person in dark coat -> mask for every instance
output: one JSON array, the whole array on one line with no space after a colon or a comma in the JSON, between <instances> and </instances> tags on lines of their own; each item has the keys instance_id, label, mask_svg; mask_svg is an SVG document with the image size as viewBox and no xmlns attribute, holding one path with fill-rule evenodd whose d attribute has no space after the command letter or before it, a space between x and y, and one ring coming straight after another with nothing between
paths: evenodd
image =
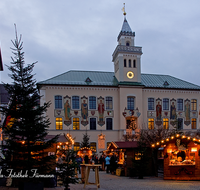
<instances>
[{"instance_id":1,"label":"person in dark coat","mask_svg":"<svg viewBox=\"0 0 200 190\"><path fill-rule=\"evenodd\" d=\"M85 164L89 164L89 160L88 155L85 155L84 159L85 163Z\"/></svg>"},{"instance_id":2,"label":"person in dark coat","mask_svg":"<svg viewBox=\"0 0 200 190\"><path fill-rule=\"evenodd\" d=\"M115 166L115 158L114 153L111 157L110 162L110 170L111 174L114 174Z\"/></svg>"},{"instance_id":3,"label":"person in dark coat","mask_svg":"<svg viewBox=\"0 0 200 190\"><path fill-rule=\"evenodd\" d=\"M102 154L99 159L99 162L101 165L100 171L101 169L103 171L105 167L105 158L103 154Z\"/></svg>"}]
</instances>

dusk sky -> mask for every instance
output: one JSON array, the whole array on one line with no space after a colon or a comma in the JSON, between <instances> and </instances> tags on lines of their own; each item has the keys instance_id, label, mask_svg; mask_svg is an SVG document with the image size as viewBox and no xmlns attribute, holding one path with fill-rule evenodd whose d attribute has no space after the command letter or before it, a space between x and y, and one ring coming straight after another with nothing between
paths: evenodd
<instances>
[{"instance_id":1,"label":"dusk sky","mask_svg":"<svg viewBox=\"0 0 200 190\"><path fill-rule=\"evenodd\" d=\"M18 34L22 34L22 38L25 55L25 62L28 64L38 61L33 72L38 83L39 82L71 70L106 71L113 72L114 68L112 60L112 55L117 45L117 37L122 27L124 18L122 10L124 2L125 4L126 18L133 32L135 32L135 45L142 47L143 54L141 60L141 68L142 73L170 75L195 84L200 85L200 0L194 0L108 0L75 0L71 1L67 0L8 0L2 0L0 3L0 45L2 56L4 71L0 71L0 80L6 83L12 82L8 75L10 72L5 65L10 65L12 53L10 47L13 47L11 41L15 39L14 22L17 26Z\"/></svg>"}]
</instances>

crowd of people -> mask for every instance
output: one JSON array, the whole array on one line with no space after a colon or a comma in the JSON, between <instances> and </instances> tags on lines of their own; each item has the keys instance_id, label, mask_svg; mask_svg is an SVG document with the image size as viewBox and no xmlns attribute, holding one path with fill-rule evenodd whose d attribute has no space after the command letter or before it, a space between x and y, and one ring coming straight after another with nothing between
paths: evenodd
<instances>
[{"instance_id":1,"label":"crowd of people","mask_svg":"<svg viewBox=\"0 0 200 190\"><path fill-rule=\"evenodd\" d=\"M113 153L114 154L107 154L109 155L102 154L99 158L97 154L93 154L92 156L88 156L87 154L82 157L78 155L71 159L74 160L75 158L75 162L76 162L78 166L77 169L80 175L81 171L81 164L100 164L101 166L99 168L100 171L106 171L108 173L115 174L115 172L118 167L118 155ZM59 155L57 159L57 163L62 164L64 160L65 160L64 155Z\"/></svg>"},{"instance_id":2,"label":"crowd of people","mask_svg":"<svg viewBox=\"0 0 200 190\"><path fill-rule=\"evenodd\" d=\"M102 154L99 158L97 154L93 154L90 158L88 155L83 156L85 157L79 157L81 156L77 155L75 161L76 161L78 165L78 170L80 174L80 164L100 164L101 166L99 168L100 171L105 171L105 169L107 173L110 173L115 174L115 172L118 166L117 164L118 162L118 156L115 154L110 155L106 155Z\"/></svg>"}]
</instances>

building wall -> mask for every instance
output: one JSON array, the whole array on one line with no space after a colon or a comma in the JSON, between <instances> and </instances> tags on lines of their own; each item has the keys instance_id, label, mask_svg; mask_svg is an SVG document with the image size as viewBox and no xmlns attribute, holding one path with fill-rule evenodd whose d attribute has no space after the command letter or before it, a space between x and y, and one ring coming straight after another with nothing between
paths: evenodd
<instances>
[{"instance_id":1,"label":"building wall","mask_svg":"<svg viewBox=\"0 0 200 190\"><path fill-rule=\"evenodd\" d=\"M199 109L200 97L200 93L199 91L183 90L170 90L148 89L144 89L143 92L143 103L144 101L143 108L144 112L143 113L143 122L144 126L147 126L148 120L148 118L153 118L156 120L156 99L160 98L162 102L163 98L169 98L170 101L173 100L176 102L175 107L176 105L176 110L177 118L183 118L183 129L187 130L191 130L191 121L190 124L185 122L186 121L185 108L185 104L187 100L188 99L190 106L190 122L192 118L196 118L197 124L197 129L199 129L200 128L199 123ZM155 107L154 105L155 110L153 111L148 111L148 98L154 98L155 100ZM177 99L183 99L183 111L178 111L177 108ZM195 111L191 111L191 101L192 99L196 99L197 101L197 110ZM165 115L165 112L167 111L163 111L163 104L162 106L162 119L165 118L169 118L169 121L173 121L174 120L170 119L170 106L169 108L168 115ZM149 112L153 112L152 115L153 113L152 117L150 116ZM170 125L171 127L173 126L171 125Z\"/></svg>"},{"instance_id":2,"label":"building wall","mask_svg":"<svg viewBox=\"0 0 200 190\"><path fill-rule=\"evenodd\" d=\"M40 93L44 96L40 99L42 104L46 101L51 101L51 105L47 112L47 116L50 118L51 126L50 124L49 134L53 135L65 133L69 133L75 138L75 142L81 143L83 139L83 135L86 131L90 137L90 142L96 142L97 152L107 149L107 142L118 141L123 140L123 135L126 130L126 118L132 116L136 119L138 129L143 127L148 128L148 118L154 118L154 124L156 125L157 118L156 115L156 100L159 99L161 100L161 106L163 98L169 98L169 100L177 100L178 98L182 98L184 103L187 98L190 102L192 98L197 100L197 109L194 116L197 120L197 129L199 129L199 121L198 117L199 109L198 105L200 101L199 99L200 97L198 91L180 90L145 89L141 87L119 86L121 87L104 87L64 86L45 86L41 88ZM101 124L100 126L97 121L97 126L96 130L90 130L89 117L95 117L99 122L98 108L96 109L94 114L92 115L90 110L88 110L88 123L80 124L80 130L73 130L73 123L64 124L64 120L65 115L64 110L64 105L65 97L70 98L75 95L84 98L88 101L89 96L95 96L98 98L104 98L104 105L105 103L105 98L110 95L113 99L113 110L108 113L106 109L104 112L104 119L108 117L113 119L113 126L112 130L106 130L106 124ZM127 97L129 96L135 97L135 101L134 112L127 110ZM57 95L62 96L63 100L62 105L62 109L55 109L55 104L54 97ZM56 130L56 117L63 117L63 130ZM154 98L155 101L154 110L148 111L148 98ZM73 110L71 109L70 113L72 114L71 117L79 117L81 120L81 109L77 110ZM104 135L104 140L102 141L104 145L101 149L97 146L100 133ZM172 128L170 117L170 109L167 116L165 114L166 111L162 111L162 115L161 122L163 118L169 118L169 124ZM177 116L183 118L183 123L185 120L185 114L184 110L181 112L183 116L179 116L180 112L177 111ZM191 129L191 123L187 125L184 123L183 129ZM193 117L192 112L190 112L190 119ZM74 111L78 111L76 116Z\"/></svg>"}]
</instances>

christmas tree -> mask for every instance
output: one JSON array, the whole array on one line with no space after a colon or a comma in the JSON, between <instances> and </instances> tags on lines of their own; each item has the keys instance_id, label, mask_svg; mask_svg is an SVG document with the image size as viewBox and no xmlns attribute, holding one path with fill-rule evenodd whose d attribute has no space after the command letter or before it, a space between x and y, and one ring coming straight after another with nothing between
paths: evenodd
<instances>
[{"instance_id":1,"label":"christmas tree","mask_svg":"<svg viewBox=\"0 0 200 190\"><path fill-rule=\"evenodd\" d=\"M49 119L44 115L50 105L49 101L43 105L39 105L40 96L37 89L36 85L36 81L32 73L35 63L29 64L26 65L24 60L23 43L21 40L21 34L19 39L15 25L15 29L16 39L12 43L15 48L11 48L14 55L11 59L12 59L11 64L8 68L11 72L10 76L14 83L8 84L3 83L6 90L7 90L10 96L10 102L8 108L1 107L2 112L6 118L4 123L2 127L3 131L3 140L2 151L5 157L6 158L1 161L1 165L4 166L4 169L8 168L13 169L13 172L17 172L19 171L26 172L27 170L28 177L33 175L33 170L40 174L44 174L50 171L49 164L55 158L51 156L47 156L47 153L45 153L45 149L50 148L57 140L58 136L55 136L54 138L47 141L45 137L47 136L50 123Z\"/></svg>"},{"instance_id":2,"label":"christmas tree","mask_svg":"<svg viewBox=\"0 0 200 190\"><path fill-rule=\"evenodd\" d=\"M90 148L89 137L88 133L87 135L87 130L85 134L83 134L83 141L82 141L80 146L81 148L85 147Z\"/></svg>"}]
</instances>

